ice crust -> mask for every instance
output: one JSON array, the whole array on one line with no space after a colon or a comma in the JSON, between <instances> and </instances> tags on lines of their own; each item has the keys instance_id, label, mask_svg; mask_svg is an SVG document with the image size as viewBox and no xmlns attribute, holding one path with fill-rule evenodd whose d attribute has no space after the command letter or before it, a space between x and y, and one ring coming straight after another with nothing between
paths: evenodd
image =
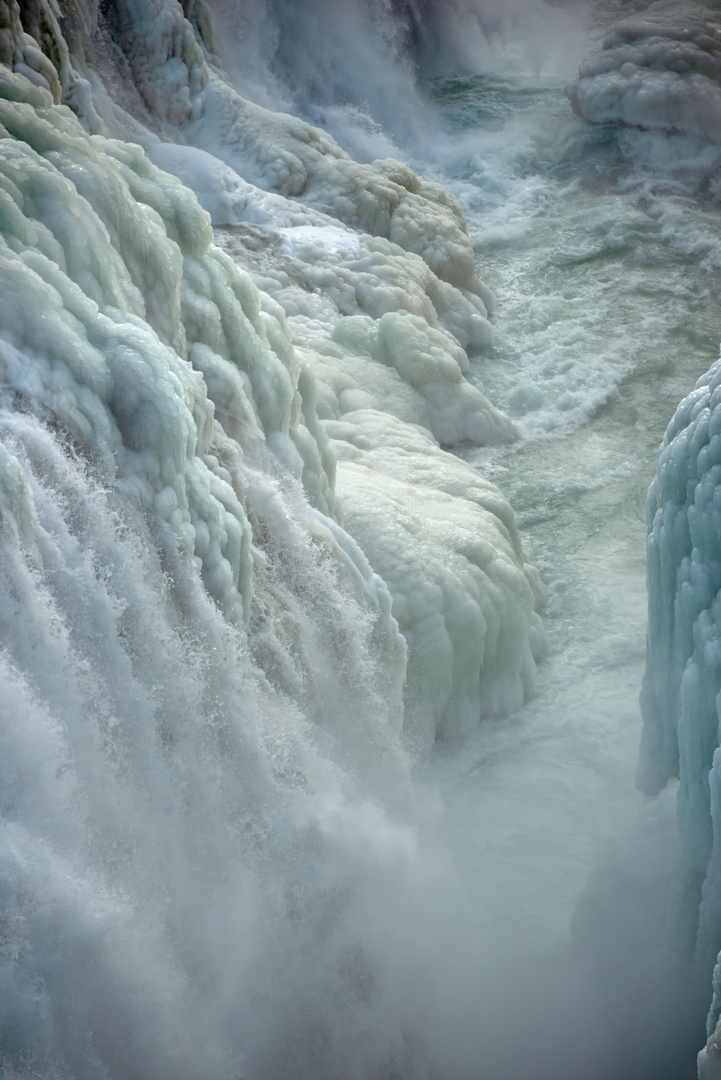
<instances>
[{"instance_id":1,"label":"ice crust","mask_svg":"<svg viewBox=\"0 0 721 1080\"><path fill-rule=\"evenodd\" d=\"M658 0L645 10L618 23L604 39L600 50L586 58L580 68L578 78L568 84L566 91L574 109L583 118L598 123L622 123L643 128L679 131L703 137L717 143L721 142L721 31L717 8L712 4L679 4L677 0Z\"/></svg>"},{"instance_id":2,"label":"ice crust","mask_svg":"<svg viewBox=\"0 0 721 1080\"><path fill-rule=\"evenodd\" d=\"M441 447L512 440L514 427L468 380L468 350L489 343L491 295L479 281L462 217L453 200L397 162L355 163L327 136L295 118L269 112L241 98L225 80L214 56L206 9L161 2L117 4L113 29L133 78L125 98L139 94L148 115L125 120L92 67L92 52L62 38L56 7L41 0L33 10L47 50L63 58L61 77L37 58L32 82L24 71L33 47L15 4L8 5L6 63L1 85L3 246L3 380L18 398L46 410L123 496L169 525L180 551L196 562L208 590L233 624L246 627L253 619L257 548L240 477L247 459L262 469L266 453L302 485L338 558L362 563L360 592L392 639L398 621L409 649L406 730L419 745L477 724L479 716L509 712L531 693L544 638L537 611L544 595L536 574L524 561L510 509L497 490ZM143 140L143 148L99 133L130 131ZM93 8L81 8L89 41L97 30ZM396 644L397 681L406 678L404 648ZM46 314L28 321L27 308Z\"/></svg>"}]
</instances>

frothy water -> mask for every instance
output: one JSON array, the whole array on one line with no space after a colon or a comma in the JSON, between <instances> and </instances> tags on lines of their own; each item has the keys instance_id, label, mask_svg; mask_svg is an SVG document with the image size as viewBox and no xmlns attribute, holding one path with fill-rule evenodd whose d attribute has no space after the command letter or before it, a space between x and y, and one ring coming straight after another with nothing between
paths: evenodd
<instances>
[{"instance_id":1,"label":"frothy water","mask_svg":"<svg viewBox=\"0 0 721 1080\"><path fill-rule=\"evenodd\" d=\"M493 354L475 359L474 374L480 386L513 417L525 436L522 444L502 451L469 451L467 457L492 476L513 504L527 548L551 590L545 620L551 635L551 654L541 674L539 698L508 724L486 726L461 749L442 750L435 763L455 821L457 850L475 858L493 884L491 936L524 941L531 956L553 941L560 956L574 927L569 970L590 961L583 984L593 1003L574 997L582 1028L592 1014L590 1046L603 1016L610 1024L597 1073L587 1060L577 1066L597 1076L694 1076L693 1043L700 1029L682 1005L684 976L658 947L664 937L663 899L673 864L673 790L654 803L633 791L645 642L646 599L644 578L645 500L658 444L676 404L717 356L721 322L718 313L719 221L709 186L718 164L718 151L689 137L587 127L568 117L557 85L484 77L436 82L433 96L446 115L449 136L437 158L464 209L482 271L499 298ZM660 1045L654 1063L639 1049L663 1018L678 1034ZM661 988L655 1014L633 1004L651 976ZM567 1046L547 1074L573 1075ZM634 928L619 936L614 919ZM563 1015L575 1014L565 1000Z\"/></svg>"}]
</instances>

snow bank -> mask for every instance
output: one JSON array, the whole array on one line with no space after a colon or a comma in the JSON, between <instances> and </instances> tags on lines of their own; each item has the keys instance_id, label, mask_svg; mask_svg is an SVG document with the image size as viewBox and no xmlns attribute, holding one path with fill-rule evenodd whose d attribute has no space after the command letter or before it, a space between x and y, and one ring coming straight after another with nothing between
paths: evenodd
<instances>
[{"instance_id":1,"label":"snow bank","mask_svg":"<svg viewBox=\"0 0 721 1080\"><path fill-rule=\"evenodd\" d=\"M597 123L618 122L643 128L673 130L701 136L714 142L721 142L721 31L717 11L702 4L680 4L675 0L658 0L644 11L618 23L604 39L601 49L587 58L580 67L579 76L565 88L573 108L583 118Z\"/></svg>"}]
</instances>

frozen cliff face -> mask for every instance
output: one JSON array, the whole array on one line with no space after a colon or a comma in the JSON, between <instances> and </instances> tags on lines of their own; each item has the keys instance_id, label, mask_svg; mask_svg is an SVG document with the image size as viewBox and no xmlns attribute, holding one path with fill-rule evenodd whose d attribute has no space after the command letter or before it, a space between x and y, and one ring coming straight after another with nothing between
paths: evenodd
<instances>
[{"instance_id":1,"label":"frozen cliff face","mask_svg":"<svg viewBox=\"0 0 721 1080\"><path fill-rule=\"evenodd\" d=\"M618 122L643 128L679 131L721 142L721 31L718 8L713 4L680 3L676 0L658 0L645 10L616 24L604 40L600 50L590 55L581 65L578 78L567 85L566 91L574 109L583 118L597 123Z\"/></svg>"},{"instance_id":2,"label":"frozen cliff face","mask_svg":"<svg viewBox=\"0 0 721 1080\"><path fill-rule=\"evenodd\" d=\"M319 510L332 511L331 462L321 431L316 442L304 426L298 396L299 369L289 347L280 357L272 348L256 290L238 267L212 245L210 222L188 190L153 166L138 147L90 140L67 109L54 107L45 92L6 72L0 102L3 225L2 352L3 385L24 408L45 409L120 492L170 523L180 548L196 559L208 588L233 622L247 620L252 590L251 534L239 482L232 484L232 463L241 444L272 442L307 480Z\"/></svg>"},{"instance_id":3,"label":"frozen cliff face","mask_svg":"<svg viewBox=\"0 0 721 1080\"><path fill-rule=\"evenodd\" d=\"M665 435L648 501L648 579L649 601L648 653L642 700L644 723L637 779L644 792L655 793L672 777L679 776L678 811L680 845L671 904L669 930L674 946L696 951L699 963L711 969L718 946L718 929L721 906L721 753L719 749L719 723L721 716L721 453L721 360L698 383L695 390L681 403ZM709 1015L709 1034L713 1036L721 1010L721 967L717 964L714 976L714 998ZM717 1076L718 1048L714 1040L704 1054L702 1076Z\"/></svg>"},{"instance_id":4,"label":"frozen cliff face","mask_svg":"<svg viewBox=\"0 0 721 1080\"><path fill-rule=\"evenodd\" d=\"M117 3L98 12L89 4L66 12L75 37L63 38L59 9L44 0L33 7L8 3L3 108L7 261L5 379L15 394L47 410L124 496L169 525L182 552L195 561L210 592L233 623L258 628L253 613L260 575L254 520L246 505L247 467L285 471L302 484L325 539L390 638L398 621L406 641L393 647L396 683L403 678L402 649L410 648L406 725L420 744L517 707L531 692L544 637L537 611L544 597L536 573L525 563L510 509L495 488L440 447L513 439L514 427L467 379L468 350L489 342L491 296L478 280L464 222L453 200L394 161L357 165L326 135L290 116L271 113L239 97L218 66L207 9L202 5ZM145 147L101 137L99 130L135 135ZM63 71L55 78L42 65L61 56ZM22 314L30 307L48 316L30 321ZM24 72L35 47L36 77ZM95 65L113 48L109 69Z\"/></svg>"}]
</instances>

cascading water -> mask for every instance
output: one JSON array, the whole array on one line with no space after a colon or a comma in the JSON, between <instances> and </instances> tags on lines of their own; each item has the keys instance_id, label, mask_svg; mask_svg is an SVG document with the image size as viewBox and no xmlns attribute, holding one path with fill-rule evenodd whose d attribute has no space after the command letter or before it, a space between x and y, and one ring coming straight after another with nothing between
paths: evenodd
<instances>
[{"instance_id":1,"label":"cascading water","mask_svg":"<svg viewBox=\"0 0 721 1080\"><path fill-rule=\"evenodd\" d=\"M654 799L633 790L644 652L643 501L667 418L718 354L718 147L682 96L688 70L714 111L715 68L692 59L714 40L714 9L663 4L614 30L569 89L575 118L562 89L616 10L555 3L234 2L0 0L0 1073L2 1077L297 1080L677 1080L694 1075L719 937L712 803L701 791L714 743L714 590L713 372L674 420L651 501L662 570L653 571L642 768L659 788L676 769L674 702L694 631L681 618L672 661L658 661L677 587L703 624L683 690L686 711L707 727L697 772L682 765L678 852L672 787ZM703 498L681 483L693 461ZM642 114L644 73L653 104ZM713 1040L701 1068L714 1069Z\"/></svg>"}]
</instances>

